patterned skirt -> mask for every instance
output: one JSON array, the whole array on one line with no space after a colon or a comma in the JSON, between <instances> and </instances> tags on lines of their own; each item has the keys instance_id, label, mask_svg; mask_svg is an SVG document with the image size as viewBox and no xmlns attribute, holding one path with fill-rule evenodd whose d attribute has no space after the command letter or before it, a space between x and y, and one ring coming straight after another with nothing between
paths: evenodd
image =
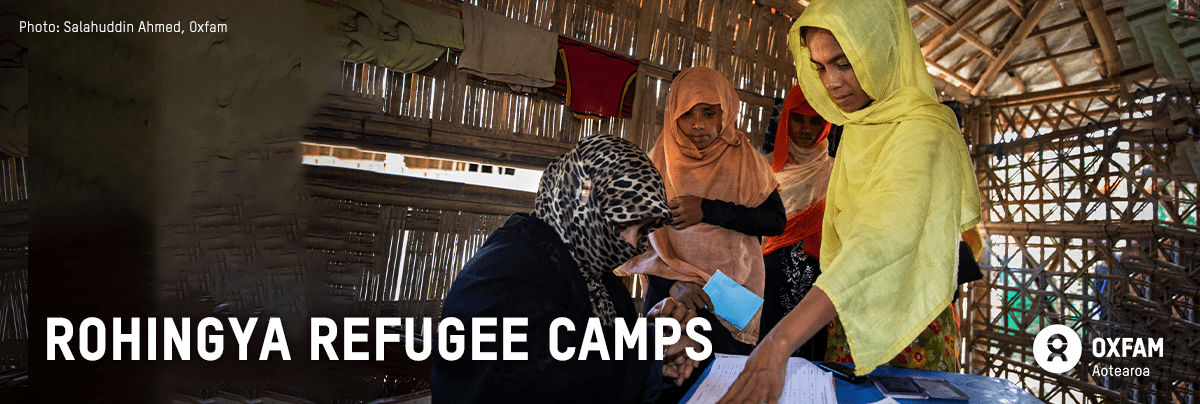
<instances>
[{"instance_id":1,"label":"patterned skirt","mask_svg":"<svg viewBox=\"0 0 1200 404\"><path fill-rule=\"evenodd\" d=\"M954 304L951 304L926 327L909 346L889 362L885 366L951 372L959 372L959 350L957 342L959 325L954 310ZM845 332L837 318L828 325L829 335L825 361L853 364Z\"/></svg>"},{"instance_id":2,"label":"patterned skirt","mask_svg":"<svg viewBox=\"0 0 1200 404\"><path fill-rule=\"evenodd\" d=\"M761 341L807 294L812 288L816 279L821 273L818 259L803 252L803 241L781 248L764 256L765 273L764 298L759 337ZM823 328L790 355L814 361L824 360L827 330Z\"/></svg>"}]
</instances>

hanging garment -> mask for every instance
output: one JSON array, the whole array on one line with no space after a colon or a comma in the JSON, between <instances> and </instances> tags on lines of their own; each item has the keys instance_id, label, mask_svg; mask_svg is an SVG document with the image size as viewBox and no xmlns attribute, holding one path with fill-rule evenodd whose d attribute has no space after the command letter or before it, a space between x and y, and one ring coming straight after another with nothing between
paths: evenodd
<instances>
[{"instance_id":1,"label":"hanging garment","mask_svg":"<svg viewBox=\"0 0 1200 404\"><path fill-rule=\"evenodd\" d=\"M556 84L548 91L566 98L566 104L579 119L597 119L603 117L616 117L627 118L632 116L632 106L635 89L634 83L640 62L573 40L560 37L556 73Z\"/></svg>"},{"instance_id":2,"label":"hanging garment","mask_svg":"<svg viewBox=\"0 0 1200 404\"><path fill-rule=\"evenodd\" d=\"M463 49L462 23L459 19L432 11L400 0L346 0L343 20L339 27L346 39L344 60L362 63L371 63L396 71L408 73L423 70L449 49Z\"/></svg>"},{"instance_id":3,"label":"hanging garment","mask_svg":"<svg viewBox=\"0 0 1200 404\"><path fill-rule=\"evenodd\" d=\"M458 61L458 69L486 79L517 85L544 88L553 86L555 81L554 74L558 35L544 29L514 20L481 8L464 3L462 7L463 19L464 50Z\"/></svg>"}]
</instances>

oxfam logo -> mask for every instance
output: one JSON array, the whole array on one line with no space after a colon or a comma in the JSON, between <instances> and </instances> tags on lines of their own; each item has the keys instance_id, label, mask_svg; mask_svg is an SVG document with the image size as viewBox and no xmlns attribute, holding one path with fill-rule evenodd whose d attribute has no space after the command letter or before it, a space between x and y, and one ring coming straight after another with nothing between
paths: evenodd
<instances>
[{"instance_id":1,"label":"oxfam logo","mask_svg":"<svg viewBox=\"0 0 1200 404\"><path fill-rule=\"evenodd\" d=\"M1047 371L1058 374L1062 373L1074 367L1080 359L1082 351L1082 344L1078 335L1070 327L1063 325L1050 325L1039 332L1035 338L1033 348L1035 360L1039 366Z\"/></svg>"}]
</instances>

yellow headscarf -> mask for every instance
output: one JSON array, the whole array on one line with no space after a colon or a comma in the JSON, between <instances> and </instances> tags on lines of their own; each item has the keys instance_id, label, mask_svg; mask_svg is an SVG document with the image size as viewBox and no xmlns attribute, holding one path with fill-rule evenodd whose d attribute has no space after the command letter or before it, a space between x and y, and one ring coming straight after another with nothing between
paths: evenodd
<instances>
[{"instance_id":1,"label":"yellow headscarf","mask_svg":"<svg viewBox=\"0 0 1200 404\"><path fill-rule=\"evenodd\" d=\"M953 112L938 102L902 0L814 0L794 24L789 37L800 85L813 107L827 120L845 127L830 180L823 226L821 255L822 274L815 282L831 299L844 326L856 366L863 375L896 356L949 304L956 286L957 247L960 232L970 229L979 221L979 194L973 170ZM843 113L823 86L800 35L801 27L827 28L840 43L862 87L874 102L859 111Z\"/></svg>"}]
</instances>

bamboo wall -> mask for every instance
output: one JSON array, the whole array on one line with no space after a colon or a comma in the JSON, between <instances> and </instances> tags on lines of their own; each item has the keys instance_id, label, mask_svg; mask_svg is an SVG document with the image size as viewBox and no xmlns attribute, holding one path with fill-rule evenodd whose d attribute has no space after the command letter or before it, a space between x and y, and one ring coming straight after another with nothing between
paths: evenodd
<instances>
[{"instance_id":1,"label":"bamboo wall","mask_svg":"<svg viewBox=\"0 0 1200 404\"><path fill-rule=\"evenodd\" d=\"M794 83L794 66L785 40L792 18L769 6L737 0L693 1L656 0L643 2L623 1L482 1L472 4L642 62L636 85L635 111L631 119L576 119L562 104L562 99L551 95L515 93L502 83L490 82L456 70L457 53L450 52L426 70L411 74L399 74L370 65L346 64L342 87L382 101L384 113L418 121L427 120L436 125L461 125L505 135L527 135L572 144L580 138L597 133L614 133L649 147L659 132L667 92L674 72L692 66L712 66L732 81L743 101L739 127L760 145L774 97L783 97ZM431 8L456 11L458 3L413 1Z\"/></svg>"},{"instance_id":2,"label":"bamboo wall","mask_svg":"<svg viewBox=\"0 0 1200 404\"><path fill-rule=\"evenodd\" d=\"M970 286L965 308L966 369L972 373L1010 379L1047 402L1195 402L1200 376L1199 268L1195 260L1200 246L1196 173L1185 153L1196 136L1199 85L1173 85L1153 81L1103 81L1061 90L990 100L975 116L985 117L974 128L979 134L974 157L984 199L982 228L991 247L984 260L985 279ZM1035 334L1049 324L1067 324L1079 332L1085 344L1081 365L1061 375L1045 372L1035 363L1031 349ZM1164 358L1095 358L1088 343L1095 337L1163 337ZM1150 377L1091 376L1096 366L1149 367Z\"/></svg>"},{"instance_id":3,"label":"bamboo wall","mask_svg":"<svg viewBox=\"0 0 1200 404\"><path fill-rule=\"evenodd\" d=\"M666 99L675 71L692 66L711 66L724 74L737 88L742 101L738 127L757 145L761 145L776 97L783 97L794 83L794 66L785 40L797 9L782 2L753 3L742 0L688 0L498 1L481 0L472 4L642 62L634 87L636 94L632 118L578 119L564 106L564 99L544 92L535 94L515 93L506 85L456 71L457 53L450 51L426 70L405 75L376 66L345 62L342 67L342 92L331 96L305 134L308 142L539 169L583 137L608 132L631 140L649 150L661 130ZM499 208L409 196L398 187L435 186L410 183L381 186L385 178L368 175L346 175L349 170L310 166L309 187L318 211L305 242L330 276L330 296L353 306L356 315L438 316L444 294L457 273L491 231L500 226L508 213L532 210L532 194L515 198L524 201ZM431 9L457 15L457 2L412 0ZM642 285L630 280L636 298Z\"/></svg>"},{"instance_id":4,"label":"bamboo wall","mask_svg":"<svg viewBox=\"0 0 1200 404\"><path fill-rule=\"evenodd\" d=\"M25 170L25 158L11 157L0 161L0 372L15 369L25 369L27 365L28 323L28 240L29 236L28 213L28 200Z\"/></svg>"}]
</instances>

